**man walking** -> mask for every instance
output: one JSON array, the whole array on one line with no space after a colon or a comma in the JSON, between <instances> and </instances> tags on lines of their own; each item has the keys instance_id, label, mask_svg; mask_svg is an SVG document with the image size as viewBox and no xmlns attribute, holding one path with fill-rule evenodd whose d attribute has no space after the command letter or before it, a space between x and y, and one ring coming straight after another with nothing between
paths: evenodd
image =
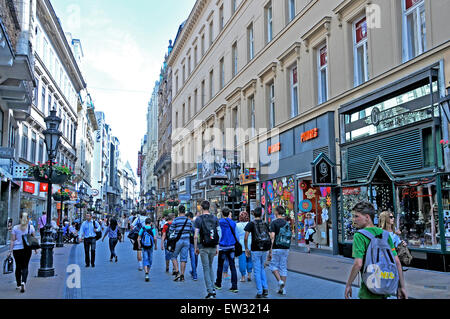
<instances>
[{"instance_id":1,"label":"man walking","mask_svg":"<svg viewBox=\"0 0 450 319\"><path fill-rule=\"evenodd\" d=\"M201 202L202 213L203 214L196 218L194 225L195 229L194 242L196 255L200 255L203 268L205 285L208 295L207 293L206 299L212 299L216 298L216 292L214 288L214 281L213 262L214 258L218 253L218 248L220 228L218 220L214 215L210 214L210 202L205 200Z\"/></svg>"},{"instance_id":2,"label":"man walking","mask_svg":"<svg viewBox=\"0 0 450 319\"><path fill-rule=\"evenodd\" d=\"M136 226L139 232L144 225L145 225L145 221L146 217L145 216L145 212L142 217L139 213L138 213L131 226L131 230L133 230ZM141 271L143 270L142 249L139 248L139 246L137 239L133 244L133 250L137 251L138 270Z\"/></svg>"},{"instance_id":3,"label":"man walking","mask_svg":"<svg viewBox=\"0 0 450 319\"><path fill-rule=\"evenodd\" d=\"M352 290L351 285L357 275L363 267L363 260L365 260L366 254L371 240L361 233L356 231L353 241L353 249L352 256L355 258L354 263L345 288L345 298L348 299L352 297ZM352 208L353 216L353 222L357 229L363 229L371 233L374 237L378 237L383 234L383 229L374 226L373 222L375 215L375 210L373 205L368 202L359 202ZM397 297L400 299L407 299L406 289L400 261L398 257L392 240L390 236L387 236L387 240L393 254L398 274L399 280L399 284L397 292ZM384 295L378 295L371 292L367 287L365 283L361 279L361 286L358 295L359 299L384 299L389 296Z\"/></svg>"},{"instance_id":4,"label":"man walking","mask_svg":"<svg viewBox=\"0 0 450 319\"><path fill-rule=\"evenodd\" d=\"M194 237L195 233L195 229L196 228L192 227L190 235L189 258L190 256L191 264L191 269L190 273L193 280L197 282L197 274L198 256L195 252ZM193 219L193 212L189 212L185 215L188 217L192 224L194 224Z\"/></svg>"},{"instance_id":5,"label":"man walking","mask_svg":"<svg viewBox=\"0 0 450 319\"><path fill-rule=\"evenodd\" d=\"M169 272L169 266L171 259L173 268L172 266L173 271L172 275L178 276L178 268L174 267L176 266L174 261L172 257L173 257L173 253L167 250L167 245L168 231L170 228L174 218L174 215L171 213L169 213L166 224L163 226L162 231L161 244L161 248L165 253L166 268L166 272Z\"/></svg>"},{"instance_id":6,"label":"man walking","mask_svg":"<svg viewBox=\"0 0 450 319\"><path fill-rule=\"evenodd\" d=\"M277 206L275 209L275 213L276 219L272 221L269 227L272 244L272 247L269 253L268 259L270 260L269 268L275 277L278 283L278 294L286 295L285 287L287 278L287 263L292 234L290 230L290 225L285 219L285 209L281 206Z\"/></svg>"},{"instance_id":7,"label":"man walking","mask_svg":"<svg viewBox=\"0 0 450 319\"><path fill-rule=\"evenodd\" d=\"M221 289L223 266L226 259L231 270L231 283L232 285L229 291L234 293L238 293L237 280L237 275L234 258L235 256L235 247L236 241L235 237L236 231L236 223L231 219L232 211L227 207L222 208L222 217L219 221L221 232L219 247L217 278L215 284L215 289Z\"/></svg>"},{"instance_id":8,"label":"man walking","mask_svg":"<svg viewBox=\"0 0 450 319\"><path fill-rule=\"evenodd\" d=\"M95 262L96 236L95 232L101 231L101 227L99 223L94 221L92 217L91 213L87 212L86 215L86 221L83 222L80 228L80 243L84 240L85 257L85 261L86 267L95 267Z\"/></svg>"},{"instance_id":9,"label":"man walking","mask_svg":"<svg viewBox=\"0 0 450 319\"><path fill-rule=\"evenodd\" d=\"M170 228L174 227L175 231L175 235L178 238L173 256L173 259L176 269L180 269L180 273L175 277L174 281L179 281L184 282L184 275L189 252L190 242L190 234L193 227L192 222L186 217L185 208L184 204L178 207L179 217L175 218ZM178 263L177 258L180 254L180 267L178 267Z\"/></svg>"},{"instance_id":10,"label":"man walking","mask_svg":"<svg viewBox=\"0 0 450 319\"><path fill-rule=\"evenodd\" d=\"M254 211L254 221L249 222L244 229L246 231L244 240L245 248L245 252L246 256L252 256L252 259L254 275L257 288L257 293L256 298L267 298L268 294L268 286L264 266L268 252L271 247L271 243L268 224L261 220L262 212L262 207L257 207ZM251 253L248 247L248 238L251 233L252 238L251 247Z\"/></svg>"},{"instance_id":11,"label":"man walking","mask_svg":"<svg viewBox=\"0 0 450 319\"><path fill-rule=\"evenodd\" d=\"M38 223L39 230L41 239L41 244L43 241L44 235L44 231L46 223L46 217L47 219L46 212L42 212L42 216L39 218Z\"/></svg>"}]
</instances>

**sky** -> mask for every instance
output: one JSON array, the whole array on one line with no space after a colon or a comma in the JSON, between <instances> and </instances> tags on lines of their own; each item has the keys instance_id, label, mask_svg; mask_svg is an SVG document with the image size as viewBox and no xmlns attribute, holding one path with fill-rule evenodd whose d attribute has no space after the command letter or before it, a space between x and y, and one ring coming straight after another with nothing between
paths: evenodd
<instances>
[{"instance_id":1,"label":"sky","mask_svg":"<svg viewBox=\"0 0 450 319\"><path fill-rule=\"evenodd\" d=\"M61 23L63 30L71 33L74 39L80 39L84 55L84 59L81 68L84 79L97 111L105 112L106 123L111 126L113 135L119 138L121 157L124 164L128 161L136 174L138 152L147 127L146 119L147 109L155 83L159 78L160 72L170 40L174 41L179 25L188 18L196 0L51 0L52 5Z\"/></svg>"}]
</instances>

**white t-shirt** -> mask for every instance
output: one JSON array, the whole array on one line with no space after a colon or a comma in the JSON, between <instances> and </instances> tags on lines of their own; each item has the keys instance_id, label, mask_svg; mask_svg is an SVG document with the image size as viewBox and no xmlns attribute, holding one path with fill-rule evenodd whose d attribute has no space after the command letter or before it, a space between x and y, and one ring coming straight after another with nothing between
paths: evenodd
<instances>
[{"instance_id":1,"label":"white t-shirt","mask_svg":"<svg viewBox=\"0 0 450 319\"><path fill-rule=\"evenodd\" d=\"M28 231L28 227L23 231L21 230L20 225L17 225L13 227L12 232L15 236L15 240L13 244L13 250L17 250L24 249L22 236L28 233L29 230L29 233L34 235L35 233L35 228L31 225L29 225L29 229Z\"/></svg>"},{"instance_id":2,"label":"white t-shirt","mask_svg":"<svg viewBox=\"0 0 450 319\"><path fill-rule=\"evenodd\" d=\"M244 240L245 238L245 231L244 229L248 222L238 222L236 225L236 236L242 246L243 250L245 250ZM251 241L251 233L249 233L248 242L248 246L250 249Z\"/></svg>"}]
</instances>

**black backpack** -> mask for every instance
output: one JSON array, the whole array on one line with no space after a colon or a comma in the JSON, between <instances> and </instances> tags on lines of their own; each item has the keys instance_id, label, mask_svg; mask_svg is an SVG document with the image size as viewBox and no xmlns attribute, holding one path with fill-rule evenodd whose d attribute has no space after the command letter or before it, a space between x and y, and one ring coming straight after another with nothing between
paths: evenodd
<instances>
[{"instance_id":1,"label":"black backpack","mask_svg":"<svg viewBox=\"0 0 450 319\"><path fill-rule=\"evenodd\" d=\"M270 236L268 224L259 220L255 220L254 223L255 228L254 241L259 250L263 251L267 251L270 250L272 243Z\"/></svg>"},{"instance_id":2,"label":"black backpack","mask_svg":"<svg viewBox=\"0 0 450 319\"><path fill-rule=\"evenodd\" d=\"M217 229L217 219L212 215L208 214L200 216L201 220L200 235L200 242L203 246L204 247L216 247L219 243L219 235Z\"/></svg>"}]
</instances>

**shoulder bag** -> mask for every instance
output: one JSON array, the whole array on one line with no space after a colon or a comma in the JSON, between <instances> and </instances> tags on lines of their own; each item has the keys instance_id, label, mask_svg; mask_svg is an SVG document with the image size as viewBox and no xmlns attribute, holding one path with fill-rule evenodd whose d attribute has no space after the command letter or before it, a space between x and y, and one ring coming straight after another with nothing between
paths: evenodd
<instances>
[{"instance_id":1,"label":"shoulder bag","mask_svg":"<svg viewBox=\"0 0 450 319\"><path fill-rule=\"evenodd\" d=\"M167 241L167 250L170 252L174 252L176 247L176 244L181 237L181 236L186 225L188 220L188 218L186 218L186 220L180 232L178 233L176 238L168 238ZM172 222L172 224L171 227L173 224Z\"/></svg>"},{"instance_id":2,"label":"shoulder bag","mask_svg":"<svg viewBox=\"0 0 450 319\"><path fill-rule=\"evenodd\" d=\"M96 231L95 228L95 222L94 220L93 224L95 235L95 239L98 240L102 237L102 232L100 228L100 231Z\"/></svg>"},{"instance_id":3,"label":"shoulder bag","mask_svg":"<svg viewBox=\"0 0 450 319\"><path fill-rule=\"evenodd\" d=\"M40 248L40 245L38 239L31 235L30 232L30 225L28 225L28 233L22 236L24 248L33 249L31 250L36 250Z\"/></svg>"},{"instance_id":4,"label":"shoulder bag","mask_svg":"<svg viewBox=\"0 0 450 319\"><path fill-rule=\"evenodd\" d=\"M229 225L232 233L234 237L236 242L235 245L234 252L235 250L235 256L238 257L241 255L242 255L243 251L242 246L238 240L232 227L231 226L230 222L226 219L225 219Z\"/></svg>"}]
</instances>

